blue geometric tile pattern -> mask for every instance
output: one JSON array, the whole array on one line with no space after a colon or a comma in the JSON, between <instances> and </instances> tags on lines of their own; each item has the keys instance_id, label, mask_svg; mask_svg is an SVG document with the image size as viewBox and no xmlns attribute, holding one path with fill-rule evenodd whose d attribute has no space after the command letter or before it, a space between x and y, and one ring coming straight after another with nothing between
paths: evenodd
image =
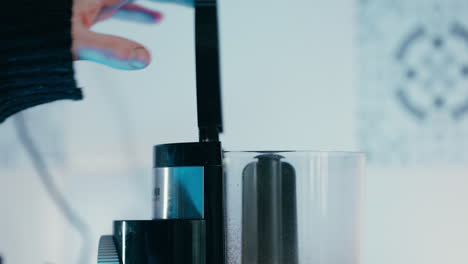
<instances>
[{"instance_id":1,"label":"blue geometric tile pattern","mask_svg":"<svg viewBox=\"0 0 468 264\"><path fill-rule=\"evenodd\" d=\"M359 97L359 136L361 148L368 153L369 161L374 164L387 166L400 165L461 164L468 161L468 1L456 0L358 0L358 37L360 72Z\"/></svg>"}]
</instances>

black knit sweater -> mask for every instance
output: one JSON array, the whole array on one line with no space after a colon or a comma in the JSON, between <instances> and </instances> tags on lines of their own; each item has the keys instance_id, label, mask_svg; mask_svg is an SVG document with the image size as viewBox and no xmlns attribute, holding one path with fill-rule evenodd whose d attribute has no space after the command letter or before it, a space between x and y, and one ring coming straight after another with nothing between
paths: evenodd
<instances>
[{"instance_id":1,"label":"black knit sweater","mask_svg":"<svg viewBox=\"0 0 468 264\"><path fill-rule=\"evenodd\" d=\"M30 107L58 100L66 99L77 100L82 98L81 90L76 87L72 61L71 47L72 43L71 32L72 0L4 0L2 4L2 13L0 17L0 123L13 114Z\"/></svg>"}]
</instances>

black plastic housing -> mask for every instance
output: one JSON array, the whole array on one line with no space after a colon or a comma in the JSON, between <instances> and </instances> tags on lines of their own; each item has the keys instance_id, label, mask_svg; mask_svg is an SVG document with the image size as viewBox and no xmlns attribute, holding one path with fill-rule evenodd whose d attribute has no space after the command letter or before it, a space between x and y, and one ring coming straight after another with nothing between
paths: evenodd
<instances>
[{"instance_id":1,"label":"black plastic housing","mask_svg":"<svg viewBox=\"0 0 468 264\"><path fill-rule=\"evenodd\" d=\"M165 167L195 166L222 166L222 153L221 144L218 142L207 142L201 143L197 142L195 143L181 143L157 145L154 148L154 168Z\"/></svg>"},{"instance_id":2,"label":"black plastic housing","mask_svg":"<svg viewBox=\"0 0 468 264\"><path fill-rule=\"evenodd\" d=\"M206 256L206 264L225 264L225 238L224 215L224 181L222 157L222 150L220 142L200 142L196 143L186 143L157 145L154 149L154 168L171 167L202 166L204 169L204 215ZM187 243L191 243L188 239Z\"/></svg>"},{"instance_id":3,"label":"black plastic housing","mask_svg":"<svg viewBox=\"0 0 468 264\"><path fill-rule=\"evenodd\" d=\"M128 264L204 264L206 256L204 241L205 241L205 220L152 220L150 221L114 221L114 240L119 257L122 263Z\"/></svg>"}]
</instances>

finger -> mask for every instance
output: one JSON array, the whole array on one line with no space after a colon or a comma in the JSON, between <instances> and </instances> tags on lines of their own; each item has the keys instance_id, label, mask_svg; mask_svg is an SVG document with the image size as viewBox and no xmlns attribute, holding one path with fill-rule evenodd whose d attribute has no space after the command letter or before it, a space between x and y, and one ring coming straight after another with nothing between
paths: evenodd
<instances>
[{"instance_id":1,"label":"finger","mask_svg":"<svg viewBox=\"0 0 468 264\"><path fill-rule=\"evenodd\" d=\"M163 14L157 11L152 10L141 6L136 4L127 4L120 8L115 14L112 18L115 18L132 21L141 23L152 24L158 23L163 19Z\"/></svg>"},{"instance_id":2,"label":"finger","mask_svg":"<svg viewBox=\"0 0 468 264\"><path fill-rule=\"evenodd\" d=\"M95 22L100 13L103 6L101 1L95 0L85 0L81 1L74 1L73 12L73 25L81 25L86 28L90 28Z\"/></svg>"},{"instance_id":3,"label":"finger","mask_svg":"<svg viewBox=\"0 0 468 264\"><path fill-rule=\"evenodd\" d=\"M103 8L100 12L95 22L96 23L101 21L106 20L111 17L123 6L132 2L134 1L132 0L101 0L102 6Z\"/></svg>"},{"instance_id":4,"label":"finger","mask_svg":"<svg viewBox=\"0 0 468 264\"><path fill-rule=\"evenodd\" d=\"M119 19L129 21L146 24L155 24L160 22L163 18L163 14L157 11L152 10L141 6L136 4L127 4L121 7L121 8L104 13L100 16L98 20L101 21L110 18L110 17Z\"/></svg>"},{"instance_id":5,"label":"finger","mask_svg":"<svg viewBox=\"0 0 468 264\"><path fill-rule=\"evenodd\" d=\"M152 0L150 1L164 3L169 3L181 5L185 6L192 7L194 6L195 0Z\"/></svg>"},{"instance_id":6,"label":"finger","mask_svg":"<svg viewBox=\"0 0 468 264\"><path fill-rule=\"evenodd\" d=\"M119 8L124 5L130 3L134 2L134 0L101 0L105 8L111 8L116 7L114 8Z\"/></svg>"},{"instance_id":7,"label":"finger","mask_svg":"<svg viewBox=\"0 0 468 264\"><path fill-rule=\"evenodd\" d=\"M80 60L88 60L103 64L117 69L132 70L143 69L150 63L151 59L149 51L140 44L127 39L115 36L96 33L88 31L82 34L75 42L73 49L75 57Z\"/></svg>"}]
</instances>

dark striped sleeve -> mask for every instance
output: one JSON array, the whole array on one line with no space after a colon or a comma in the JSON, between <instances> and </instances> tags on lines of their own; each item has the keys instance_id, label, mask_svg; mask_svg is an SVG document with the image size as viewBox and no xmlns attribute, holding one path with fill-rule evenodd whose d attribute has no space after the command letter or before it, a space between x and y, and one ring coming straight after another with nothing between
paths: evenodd
<instances>
[{"instance_id":1,"label":"dark striped sleeve","mask_svg":"<svg viewBox=\"0 0 468 264\"><path fill-rule=\"evenodd\" d=\"M74 77L73 62L71 51L72 40L71 35L72 0L13 0L2 3L2 14L0 18L0 123L13 114L30 107L62 99L77 100L82 98L81 90L77 88Z\"/></svg>"}]
</instances>

